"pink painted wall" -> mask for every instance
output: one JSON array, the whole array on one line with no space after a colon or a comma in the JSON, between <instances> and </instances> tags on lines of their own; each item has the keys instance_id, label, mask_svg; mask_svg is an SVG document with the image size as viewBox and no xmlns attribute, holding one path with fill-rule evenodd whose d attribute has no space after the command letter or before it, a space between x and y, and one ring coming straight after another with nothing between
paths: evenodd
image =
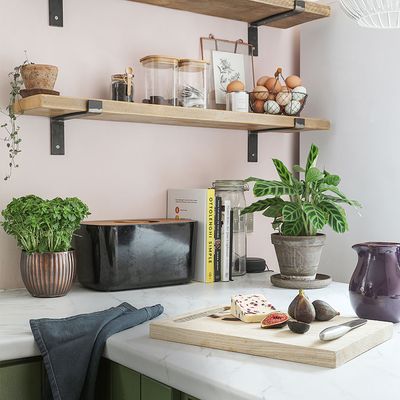
<instances>
[{"instance_id":1,"label":"pink painted wall","mask_svg":"<svg viewBox=\"0 0 400 400\"><path fill-rule=\"evenodd\" d=\"M20 168L16 170L10 182L0 181L0 206L1 210L14 197L33 193L44 197L65 196L78 196L89 205L93 218L136 218L165 216L166 190L170 187L207 187L214 179L238 179L252 175L274 178L271 157L277 157L290 164L297 158L297 139L291 134L273 133L261 135L259 145L259 163L247 164L247 132L123 123L69 120L66 131L66 156L50 156L49 151L49 119L23 116L20 123L23 138ZM143 97L143 79L139 71L139 58L149 54L166 54L182 57L200 57L199 37L212 33L217 37L230 39L247 38L247 25L243 23L144 5L124 0L69 0L64 2L64 28L48 27L48 0L0 0L0 35L3 39L0 49L0 106L6 107L9 88L7 73L16 65L22 62L26 48L32 61L58 65L60 70L56 88L65 96L109 98L110 76L133 64L136 68L136 100ZM294 32L262 28L260 38L260 56L255 60L256 75L272 74L277 66L282 66L287 74L298 71L297 37ZM14 240L0 231L0 288L23 287L19 271L19 253ZM258 217L255 222L255 233L249 234L248 255L265 257L270 265L276 266L275 255L269 240L270 226L265 219ZM0 146L0 177L7 173L6 146Z\"/></svg>"}]
</instances>

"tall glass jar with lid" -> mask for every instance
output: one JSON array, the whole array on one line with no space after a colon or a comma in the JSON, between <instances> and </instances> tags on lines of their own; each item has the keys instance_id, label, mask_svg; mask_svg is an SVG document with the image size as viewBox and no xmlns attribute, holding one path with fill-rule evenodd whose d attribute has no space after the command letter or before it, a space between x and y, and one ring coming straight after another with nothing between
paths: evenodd
<instances>
[{"instance_id":1,"label":"tall glass jar with lid","mask_svg":"<svg viewBox=\"0 0 400 400\"><path fill-rule=\"evenodd\" d=\"M246 271L247 240L246 239L246 223L247 219L246 214L241 216L241 210L246 207L244 192L249 190L247 183L242 180L216 180L213 184L217 196L221 197L223 209L222 214L224 219L224 205L226 201L230 202L231 208L233 211L233 221L231 221L233 228L232 259L232 275L237 276L244 275Z\"/></svg>"}]
</instances>

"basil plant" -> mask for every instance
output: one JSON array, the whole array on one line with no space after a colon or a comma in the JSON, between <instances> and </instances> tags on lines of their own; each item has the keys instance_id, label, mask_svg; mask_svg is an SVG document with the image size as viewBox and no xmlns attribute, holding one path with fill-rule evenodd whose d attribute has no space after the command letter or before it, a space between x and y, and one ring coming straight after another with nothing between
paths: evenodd
<instances>
[{"instance_id":1,"label":"basil plant","mask_svg":"<svg viewBox=\"0 0 400 400\"><path fill-rule=\"evenodd\" d=\"M292 171L301 177L297 178L279 159L272 159L281 181L259 179L252 177L248 178L246 182L254 182L253 192L256 197L267 197L254 203L242 210L242 214L257 212L262 212L264 216L272 218L272 227L283 235L288 236L315 236L327 223L336 233L343 233L349 229L345 211L342 205L348 205L356 207L361 207L357 201L348 199L339 189L340 177L318 169L316 165L319 151L318 147L313 144L310 149L305 169L296 164Z\"/></svg>"}]
</instances>

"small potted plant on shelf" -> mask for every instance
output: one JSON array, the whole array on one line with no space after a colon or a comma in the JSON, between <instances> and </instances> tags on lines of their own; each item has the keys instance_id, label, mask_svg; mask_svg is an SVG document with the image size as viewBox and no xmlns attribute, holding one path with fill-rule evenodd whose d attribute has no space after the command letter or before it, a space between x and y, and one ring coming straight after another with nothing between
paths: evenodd
<instances>
[{"instance_id":1,"label":"small potted plant on shelf","mask_svg":"<svg viewBox=\"0 0 400 400\"><path fill-rule=\"evenodd\" d=\"M32 194L24 197L13 199L1 213L5 220L1 223L6 233L15 237L19 246L22 250L20 266L23 281L30 294L35 297L57 297L65 295L70 290L75 276L76 264L75 251L70 247L74 233L80 226L81 221L90 214L87 206L79 198L73 198L45 200Z\"/></svg>"},{"instance_id":2,"label":"small potted plant on shelf","mask_svg":"<svg viewBox=\"0 0 400 400\"><path fill-rule=\"evenodd\" d=\"M41 64L37 64L31 63L28 59L27 54L25 51L26 59L22 64L15 67L8 75L10 79L10 83L11 89L9 95L9 102L6 108L2 113L8 117L8 122L0 124L0 127L6 131L6 137L4 138L8 151L9 158L8 162L9 166L9 171L3 180L10 180L13 169L19 167L16 162L16 158L21 151L20 144L22 140L20 134L20 128L17 123L17 114L15 114L13 106L18 100L19 96L26 97L32 95L41 93L58 95L60 93L53 90L58 73L58 69L56 66Z\"/></svg>"},{"instance_id":3,"label":"small potted plant on shelf","mask_svg":"<svg viewBox=\"0 0 400 400\"><path fill-rule=\"evenodd\" d=\"M321 170L316 167L319 150L313 143L309 152L306 167L294 166L293 171L303 175L304 179L297 179L280 160L272 159L281 181L265 180L251 177L246 180L254 183L253 192L256 197L268 197L254 203L242 210L242 214L261 211L264 216L272 218L272 228L279 232L271 234L271 240L274 245L280 270L281 279L296 280L315 280L322 250L326 236L319 232L328 224L336 233L343 233L348 229L348 225L345 210L341 205L345 204L356 207L361 207L358 202L347 198L339 189L340 177Z\"/></svg>"}]
</instances>

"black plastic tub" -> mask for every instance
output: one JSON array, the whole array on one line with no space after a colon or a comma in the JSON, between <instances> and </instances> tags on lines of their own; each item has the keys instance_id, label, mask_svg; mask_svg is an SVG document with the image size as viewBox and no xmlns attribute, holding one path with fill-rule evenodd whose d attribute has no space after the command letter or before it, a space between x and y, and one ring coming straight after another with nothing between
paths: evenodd
<instances>
[{"instance_id":1,"label":"black plastic tub","mask_svg":"<svg viewBox=\"0 0 400 400\"><path fill-rule=\"evenodd\" d=\"M77 258L77 264L78 280L82 285L91 289L102 291L114 291L189 283L194 275L197 222L189 220L160 219L156 220L127 220L91 221L82 223L80 229L75 238L75 246Z\"/></svg>"}]
</instances>

